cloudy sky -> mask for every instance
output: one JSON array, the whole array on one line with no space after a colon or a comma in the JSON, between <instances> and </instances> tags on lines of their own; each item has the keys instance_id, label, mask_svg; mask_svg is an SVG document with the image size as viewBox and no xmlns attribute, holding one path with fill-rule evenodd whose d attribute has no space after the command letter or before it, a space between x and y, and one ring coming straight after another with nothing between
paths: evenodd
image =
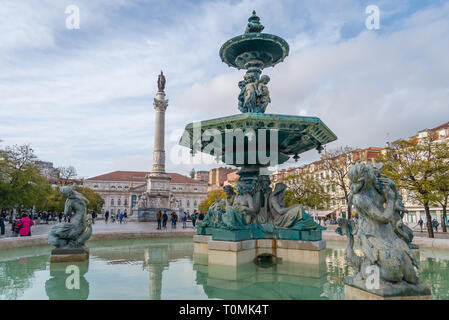
<instances>
[{"instance_id":1,"label":"cloudy sky","mask_svg":"<svg viewBox=\"0 0 449 320\"><path fill-rule=\"evenodd\" d=\"M290 44L290 55L283 63L264 71L272 78L269 85L272 103L266 112L319 117L340 139L328 145L329 149L346 145L361 147L384 146L386 141L413 135L419 130L434 127L449 120L449 1L391 0L380 1L332 0L222 0L218 1L110 0L0 0L0 137L3 145L30 143L40 159L54 162L55 166L75 165L81 177L89 177L115 170L151 170L154 133L154 111L152 102L157 89L157 74L163 69L167 79L166 91L169 105L166 115L167 171L187 174L191 168L204 169L217 165L179 163L176 145L186 124L195 121L236 114L238 89L237 84L245 72L229 68L221 62L217 51L226 40L243 32L252 10L256 9L266 32L282 36ZM365 25L367 5L377 5L380 10L380 30L368 30ZM70 4L80 8L80 28L71 30L66 27L66 8ZM315 150L302 155L300 164L320 158Z\"/></svg>"}]
</instances>

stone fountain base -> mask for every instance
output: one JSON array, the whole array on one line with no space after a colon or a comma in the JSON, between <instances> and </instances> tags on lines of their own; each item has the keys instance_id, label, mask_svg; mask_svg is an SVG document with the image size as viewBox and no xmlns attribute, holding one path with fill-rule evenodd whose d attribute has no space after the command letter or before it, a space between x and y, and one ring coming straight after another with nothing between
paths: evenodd
<instances>
[{"instance_id":1,"label":"stone fountain base","mask_svg":"<svg viewBox=\"0 0 449 320\"><path fill-rule=\"evenodd\" d=\"M390 296L384 296L378 295L349 285L345 285L345 299L348 300L433 300L433 296L431 294L415 295L410 296L406 295Z\"/></svg>"},{"instance_id":2,"label":"stone fountain base","mask_svg":"<svg viewBox=\"0 0 449 320\"><path fill-rule=\"evenodd\" d=\"M433 300L430 287L424 284L411 284L404 281L396 283L392 283L380 280L379 289L368 289L366 286L366 280L362 279L358 276L347 276L345 279L345 299L348 300Z\"/></svg>"},{"instance_id":3,"label":"stone fountain base","mask_svg":"<svg viewBox=\"0 0 449 320\"><path fill-rule=\"evenodd\" d=\"M87 248L57 248L52 250L50 258L50 262L52 263L56 263L79 262L83 262L89 259L89 248L85 247Z\"/></svg>"},{"instance_id":4,"label":"stone fountain base","mask_svg":"<svg viewBox=\"0 0 449 320\"><path fill-rule=\"evenodd\" d=\"M258 257L265 256L270 256L275 259L284 262L290 262L311 265L324 265L325 259L326 240L313 241L293 240L267 239L254 239L238 241L221 241L213 240L212 236L204 235L194 235L194 257L195 263L200 264L230 266L237 266L256 261Z\"/></svg>"}]
</instances>

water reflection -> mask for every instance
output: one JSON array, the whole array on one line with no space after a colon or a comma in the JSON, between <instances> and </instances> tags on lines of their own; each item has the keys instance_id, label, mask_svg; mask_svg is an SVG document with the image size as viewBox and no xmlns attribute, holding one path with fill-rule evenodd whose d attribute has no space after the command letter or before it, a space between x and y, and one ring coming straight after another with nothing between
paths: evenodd
<instances>
[{"instance_id":1,"label":"water reflection","mask_svg":"<svg viewBox=\"0 0 449 320\"><path fill-rule=\"evenodd\" d=\"M81 263L54 263L50 264L50 279L47 280L45 284L45 290L47 297L51 300L87 300L89 296L89 284L85 277L86 274L89 270L89 260ZM75 266L75 268L71 267Z\"/></svg>"},{"instance_id":2,"label":"water reflection","mask_svg":"<svg viewBox=\"0 0 449 320\"><path fill-rule=\"evenodd\" d=\"M326 274L326 265L318 265L320 266L294 263L285 263L260 266L254 263L248 263L237 267L197 264L193 264L196 272L196 283L202 286L205 292L209 298L222 299L249 299L253 300L268 299L292 300L315 299L326 299L327 297L323 295L323 285L327 281ZM197 256L195 262L201 261L201 257Z\"/></svg>"}]
</instances>

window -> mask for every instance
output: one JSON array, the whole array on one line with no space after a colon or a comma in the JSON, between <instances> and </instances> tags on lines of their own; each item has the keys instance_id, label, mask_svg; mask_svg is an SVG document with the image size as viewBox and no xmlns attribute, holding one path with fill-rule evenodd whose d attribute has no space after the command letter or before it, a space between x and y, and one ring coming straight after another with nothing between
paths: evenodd
<instances>
[{"instance_id":1,"label":"window","mask_svg":"<svg viewBox=\"0 0 449 320\"><path fill-rule=\"evenodd\" d=\"M118 206L121 206L121 199L118 199Z\"/></svg>"},{"instance_id":2,"label":"window","mask_svg":"<svg viewBox=\"0 0 449 320\"><path fill-rule=\"evenodd\" d=\"M195 192L198 191L198 188L195 187L194 190Z\"/></svg>"},{"instance_id":3,"label":"window","mask_svg":"<svg viewBox=\"0 0 449 320\"><path fill-rule=\"evenodd\" d=\"M122 189L122 186L118 186L118 189Z\"/></svg>"},{"instance_id":4,"label":"window","mask_svg":"<svg viewBox=\"0 0 449 320\"><path fill-rule=\"evenodd\" d=\"M111 189L115 189L116 188L113 184L113 186L111 186Z\"/></svg>"},{"instance_id":5,"label":"window","mask_svg":"<svg viewBox=\"0 0 449 320\"><path fill-rule=\"evenodd\" d=\"M187 200L187 207L190 207L190 200Z\"/></svg>"},{"instance_id":6,"label":"window","mask_svg":"<svg viewBox=\"0 0 449 320\"><path fill-rule=\"evenodd\" d=\"M114 199L112 197L111 202L111 206L114 206Z\"/></svg>"},{"instance_id":7,"label":"window","mask_svg":"<svg viewBox=\"0 0 449 320\"><path fill-rule=\"evenodd\" d=\"M179 204L181 208L182 206L182 200L183 199L179 200Z\"/></svg>"},{"instance_id":8,"label":"window","mask_svg":"<svg viewBox=\"0 0 449 320\"><path fill-rule=\"evenodd\" d=\"M94 185L94 188L98 188L98 185Z\"/></svg>"},{"instance_id":9,"label":"window","mask_svg":"<svg viewBox=\"0 0 449 320\"><path fill-rule=\"evenodd\" d=\"M172 190L175 191L176 191L176 187L172 187Z\"/></svg>"},{"instance_id":10,"label":"window","mask_svg":"<svg viewBox=\"0 0 449 320\"><path fill-rule=\"evenodd\" d=\"M197 200L195 200L194 202L194 206L196 209L197 205Z\"/></svg>"},{"instance_id":11,"label":"window","mask_svg":"<svg viewBox=\"0 0 449 320\"><path fill-rule=\"evenodd\" d=\"M128 206L128 201L127 197L124 201L124 205L127 206Z\"/></svg>"},{"instance_id":12,"label":"window","mask_svg":"<svg viewBox=\"0 0 449 320\"><path fill-rule=\"evenodd\" d=\"M128 186L123 187L126 189L127 189L130 187Z\"/></svg>"}]
</instances>

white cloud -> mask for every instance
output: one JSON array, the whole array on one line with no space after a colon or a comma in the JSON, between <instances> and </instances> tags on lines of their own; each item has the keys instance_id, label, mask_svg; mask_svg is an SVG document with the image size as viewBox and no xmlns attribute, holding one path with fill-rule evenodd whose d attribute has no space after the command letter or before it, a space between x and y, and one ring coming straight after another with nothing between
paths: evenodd
<instances>
[{"instance_id":1,"label":"white cloud","mask_svg":"<svg viewBox=\"0 0 449 320\"><path fill-rule=\"evenodd\" d=\"M364 25L364 9L359 1L264 1L215 1L192 5L186 12L157 1L146 7L146 1L79 1L81 12L81 30L72 32L66 31L64 9L71 1L20 1L3 1L0 13L0 134L4 144L31 142L40 157L62 165L74 164L82 176L89 176L103 173L109 170L146 170L151 169L154 122L153 97L156 90L156 77L162 68L167 77L167 94L170 102L166 117L167 129L167 151L175 145L186 123L237 113L238 82L244 73L225 66L218 57L219 46L229 38L243 32L250 12L255 8L268 32L279 34L290 42L291 54L283 63L265 72L271 76L270 89L272 102L267 112L314 116L318 116L338 135L339 140L331 145L384 145L387 133L392 139L414 134L417 130L447 121L448 79L449 63L445 56L449 48L449 6L420 11L411 17L400 20L394 28L386 26L383 33L364 32L351 39L342 38L342 29L352 24ZM403 1L396 5L380 1L382 14L393 16L406 8ZM191 170L189 166L166 163L170 171ZM316 158L316 151L303 154L303 160ZM137 17L143 7L148 10L148 18ZM135 20L122 12L136 13Z\"/></svg>"}]
</instances>

